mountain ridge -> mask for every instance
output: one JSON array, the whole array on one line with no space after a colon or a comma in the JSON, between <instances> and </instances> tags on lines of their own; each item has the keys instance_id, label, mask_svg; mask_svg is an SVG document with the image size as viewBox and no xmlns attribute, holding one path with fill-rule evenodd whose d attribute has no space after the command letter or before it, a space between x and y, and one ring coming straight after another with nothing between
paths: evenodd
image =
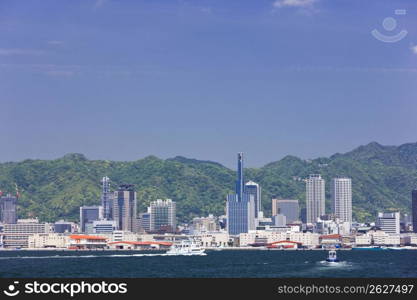
<instances>
[{"instance_id":1,"label":"mountain ridge","mask_svg":"<svg viewBox=\"0 0 417 300\"><path fill-rule=\"evenodd\" d=\"M182 156L164 159L152 155L133 161L90 160L81 153L68 153L62 157L52 160L28 159L18 162L10 162L0 163L0 191L14 191L14 183L18 185L21 195L18 208L19 216L24 217L39 216L41 220L52 221L61 218L77 220L79 206L98 204L100 197L100 178L108 175L112 181L112 189L122 182L135 184L138 195L139 211L143 212L150 201L160 198L170 198L177 202L179 221L189 221L193 217L211 213L219 215L224 213L226 195L234 190L235 171L228 168L217 162L187 158ZM372 221L378 210L387 210L398 209L404 212L410 212L411 192L417 181L417 143L408 143L398 146L385 146L372 142L342 154L338 153L331 156L307 160L288 155L277 161L269 163L259 168L248 168L244 170L245 178L259 183L263 191L262 201L265 212L270 212L270 199L274 197L299 199L301 207L305 207L305 186L302 180L312 173L320 173L326 181L326 207L330 209L330 181L332 177L343 176L352 178L353 192L353 212L356 219L362 221Z\"/></svg>"}]
</instances>

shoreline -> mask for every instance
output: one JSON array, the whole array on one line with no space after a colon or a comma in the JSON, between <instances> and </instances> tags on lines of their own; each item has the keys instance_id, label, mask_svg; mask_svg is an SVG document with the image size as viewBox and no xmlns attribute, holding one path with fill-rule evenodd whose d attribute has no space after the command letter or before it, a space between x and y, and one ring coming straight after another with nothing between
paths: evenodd
<instances>
[{"instance_id":1,"label":"shoreline","mask_svg":"<svg viewBox=\"0 0 417 300\"><path fill-rule=\"evenodd\" d=\"M5 251L5 252L16 251L39 251L74 252L106 252L110 251L117 252L159 252L168 250L166 249L81 249L55 248L24 248L20 249L0 249L0 252ZM292 252L297 251L328 251L331 249L321 248L295 249L270 249L262 247L228 247L222 248L210 247L206 247L205 250L210 252L215 251L288 251ZM350 251L354 250L361 251L378 251L389 250L394 251L413 250L417 250L417 247L396 247L374 248L359 247L351 248L338 248L334 250L341 251Z\"/></svg>"}]
</instances>

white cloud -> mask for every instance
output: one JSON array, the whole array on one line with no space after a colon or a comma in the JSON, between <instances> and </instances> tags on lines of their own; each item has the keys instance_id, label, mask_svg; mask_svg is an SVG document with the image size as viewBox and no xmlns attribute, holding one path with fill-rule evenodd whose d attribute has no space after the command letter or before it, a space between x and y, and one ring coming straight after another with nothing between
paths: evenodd
<instances>
[{"instance_id":1,"label":"white cloud","mask_svg":"<svg viewBox=\"0 0 417 300\"><path fill-rule=\"evenodd\" d=\"M286 7L293 7L306 8L311 7L319 0L277 0L273 3L273 7L277 8Z\"/></svg>"},{"instance_id":2,"label":"white cloud","mask_svg":"<svg viewBox=\"0 0 417 300\"><path fill-rule=\"evenodd\" d=\"M41 50L31 49L23 49L13 48L15 49L0 48L0 55L6 56L15 55L41 55L45 53L45 52Z\"/></svg>"},{"instance_id":3,"label":"white cloud","mask_svg":"<svg viewBox=\"0 0 417 300\"><path fill-rule=\"evenodd\" d=\"M411 46L411 48L410 48L413 53L416 54L417 54L417 45L413 45L415 46Z\"/></svg>"}]
</instances>

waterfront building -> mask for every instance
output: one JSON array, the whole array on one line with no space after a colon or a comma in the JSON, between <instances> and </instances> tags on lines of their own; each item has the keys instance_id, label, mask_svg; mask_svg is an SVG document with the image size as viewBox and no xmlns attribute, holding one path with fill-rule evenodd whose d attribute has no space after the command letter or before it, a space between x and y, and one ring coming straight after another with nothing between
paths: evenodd
<instances>
[{"instance_id":1,"label":"waterfront building","mask_svg":"<svg viewBox=\"0 0 417 300\"><path fill-rule=\"evenodd\" d=\"M102 206L84 206L80 207L80 228L81 232L93 233L93 222L99 220L103 219L103 211Z\"/></svg>"},{"instance_id":2,"label":"waterfront building","mask_svg":"<svg viewBox=\"0 0 417 300\"><path fill-rule=\"evenodd\" d=\"M299 220L300 213L299 208L299 204L298 200L294 199L272 199L272 216L274 216L280 214L285 215L287 224L290 224L294 222Z\"/></svg>"},{"instance_id":3,"label":"waterfront building","mask_svg":"<svg viewBox=\"0 0 417 300\"><path fill-rule=\"evenodd\" d=\"M117 229L117 226L116 221L112 220L95 220L97 221L93 221L93 233L111 233Z\"/></svg>"},{"instance_id":4,"label":"waterfront building","mask_svg":"<svg viewBox=\"0 0 417 300\"><path fill-rule=\"evenodd\" d=\"M243 181L244 183L243 174L243 153L238 153L238 165L237 169L236 192L235 194L231 194L227 196L226 213L227 211L227 232L232 235L238 235L245 232L255 229L255 198L254 194L248 194L244 192Z\"/></svg>"},{"instance_id":5,"label":"waterfront building","mask_svg":"<svg viewBox=\"0 0 417 300\"><path fill-rule=\"evenodd\" d=\"M372 236L368 234L362 234L360 235L356 235L355 238L355 245L358 246L370 246L372 243Z\"/></svg>"},{"instance_id":6,"label":"waterfront building","mask_svg":"<svg viewBox=\"0 0 417 300\"><path fill-rule=\"evenodd\" d=\"M335 216L337 218L343 222L347 222L352 223L352 186L350 178L334 178L331 185L332 205L332 209Z\"/></svg>"},{"instance_id":7,"label":"waterfront building","mask_svg":"<svg viewBox=\"0 0 417 300\"><path fill-rule=\"evenodd\" d=\"M417 233L417 190L413 190L412 193L412 218L413 232L416 233Z\"/></svg>"},{"instance_id":8,"label":"waterfront building","mask_svg":"<svg viewBox=\"0 0 417 300\"><path fill-rule=\"evenodd\" d=\"M244 189L244 193L251 195L253 195L254 199L254 217L257 218L258 218L260 210L261 211L262 211L261 192L261 187L256 183L252 181L248 181L245 185Z\"/></svg>"},{"instance_id":9,"label":"waterfront building","mask_svg":"<svg viewBox=\"0 0 417 300\"><path fill-rule=\"evenodd\" d=\"M114 194L113 209L113 218L116 222L118 230L136 232L138 231L137 216L137 204L136 193L133 185L129 184L122 184Z\"/></svg>"},{"instance_id":10,"label":"waterfront building","mask_svg":"<svg viewBox=\"0 0 417 300\"><path fill-rule=\"evenodd\" d=\"M170 199L166 199L165 201L161 199L157 199L156 201L152 201L150 207L150 231L155 231L176 232L176 203Z\"/></svg>"},{"instance_id":11,"label":"waterfront building","mask_svg":"<svg viewBox=\"0 0 417 300\"><path fill-rule=\"evenodd\" d=\"M312 248L319 246L319 239L320 235L315 233L307 232L301 232L288 230L284 231L266 230L253 230L246 233L239 234L240 246L249 246L261 240L266 244L270 244L281 243L284 241L289 242L296 243L301 246Z\"/></svg>"},{"instance_id":12,"label":"waterfront building","mask_svg":"<svg viewBox=\"0 0 417 300\"><path fill-rule=\"evenodd\" d=\"M387 234L396 235L400 234L400 213L398 212L386 213L388 212L380 212L377 217L376 226L378 227Z\"/></svg>"},{"instance_id":13,"label":"waterfront building","mask_svg":"<svg viewBox=\"0 0 417 300\"><path fill-rule=\"evenodd\" d=\"M306 205L307 223L315 223L319 217L325 214L325 180L321 178L321 175L316 174L312 174L306 181Z\"/></svg>"},{"instance_id":14,"label":"waterfront building","mask_svg":"<svg viewBox=\"0 0 417 300\"><path fill-rule=\"evenodd\" d=\"M28 248L28 243L29 237L37 233L48 233L52 232L50 224L46 223L41 223L36 219L20 219L14 224L3 224L3 233L0 233L1 239L1 243L4 248Z\"/></svg>"},{"instance_id":15,"label":"waterfront building","mask_svg":"<svg viewBox=\"0 0 417 300\"><path fill-rule=\"evenodd\" d=\"M88 235L84 235L80 234L78 235L74 234L69 236L69 244L68 248L74 250L92 250L103 249L107 247L107 237Z\"/></svg>"},{"instance_id":16,"label":"waterfront building","mask_svg":"<svg viewBox=\"0 0 417 300\"><path fill-rule=\"evenodd\" d=\"M101 205L103 208L103 219L108 220L112 220L113 216L113 196L114 196L110 191L110 179L106 176L104 177L103 177L101 182L102 184Z\"/></svg>"},{"instance_id":17,"label":"waterfront building","mask_svg":"<svg viewBox=\"0 0 417 300\"><path fill-rule=\"evenodd\" d=\"M59 233L37 233L30 236L29 235L28 242L28 248L34 249L35 248L56 248L63 249L68 248L70 239L68 235L63 234Z\"/></svg>"},{"instance_id":18,"label":"waterfront building","mask_svg":"<svg viewBox=\"0 0 417 300\"><path fill-rule=\"evenodd\" d=\"M210 247L216 248L220 247L222 248L231 246L233 243L233 239L229 237L228 233L222 232L207 232L205 233L200 234L196 237L201 241L202 248L203 247L211 248Z\"/></svg>"},{"instance_id":19,"label":"waterfront building","mask_svg":"<svg viewBox=\"0 0 417 300\"><path fill-rule=\"evenodd\" d=\"M17 221L17 215L16 211L17 203L17 197L10 195L12 194L7 194L7 195L0 198L1 221L4 224L15 224Z\"/></svg>"}]
</instances>

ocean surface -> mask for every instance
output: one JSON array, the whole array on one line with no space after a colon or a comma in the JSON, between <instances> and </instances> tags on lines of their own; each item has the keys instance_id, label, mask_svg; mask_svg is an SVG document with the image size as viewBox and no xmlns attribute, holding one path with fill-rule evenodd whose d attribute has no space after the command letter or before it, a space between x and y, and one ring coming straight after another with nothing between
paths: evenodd
<instances>
[{"instance_id":1,"label":"ocean surface","mask_svg":"<svg viewBox=\"0 0 417 300\"><path fill-rule=\"evenodd\" d=\"M139 277L213 277L218 278L233 277L268 278L291 277L417 277L417 250L395 250L373 251L366 250L338 251L338 257L342 261L333 267L325 263L327 251L286 251L226 250L224 251L208 251L206 256L167 256L162 252L108 251L0 251L0 277L101 277L116 278Z\"/></svg>"}]
</instances>

